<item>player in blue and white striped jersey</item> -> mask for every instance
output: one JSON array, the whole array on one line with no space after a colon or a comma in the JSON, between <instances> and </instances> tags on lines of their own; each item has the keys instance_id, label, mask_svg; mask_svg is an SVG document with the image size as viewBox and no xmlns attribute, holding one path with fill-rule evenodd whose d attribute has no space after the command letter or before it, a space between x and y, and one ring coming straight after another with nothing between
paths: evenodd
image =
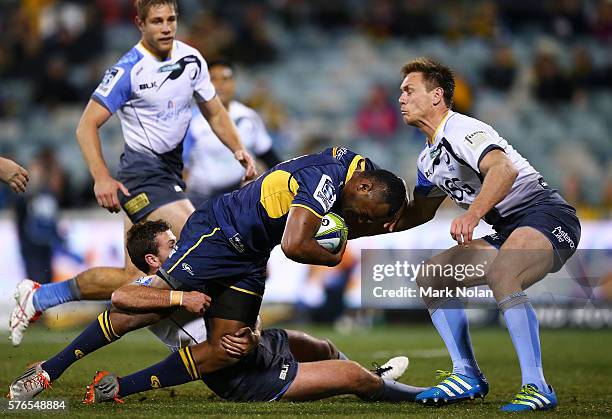
<instances>
[{"instance_id":1,"label":"player in blue and white striped jersey","mask_svg":"<svg viewBox=\"0 0 612 419\"><path fill-rule=\"evenodd\" d=\"M420 129L428 138L425 148L418 157L418 170L414 198L396 222L388 226L393 231L404 230L430 221L446 196L467 211L453 220L449 232L458 245L432 258L428 265L483 264L485 276L476 274L460 282L433 269L424 271L433 275L417 277L417 283L422 290L439 292L422 293L434 324L446 344L453 362L453 371L442 374L442 382L417 396L417 401L427 404L439 405L484 396L488 393L488 384L475 359L471 345L465 311L454 290L484 284L490 287L504 317L519 359L522 375L522 388L513 400L502 407L503 411L544 410L557 406L556 394L543 376L537 316L524 290L550 273L557 271L575 251L580 237L580 224L575 211L558 193L550 188L535 169L489 125L451 110L455 79L449 68L428 59L418 59L404 65L399 103L404 121ZM482 219L493 226L496 233L473 241L473 231Z\"/></svg>"},{"instance_id":2,"label":"player in blue and white striped jersey","mask_svg":"<svg viewBox=\"0 0 612 419\"><path fill-rule=\"evenodd\" d=\"M146 219L165 219L172 225L174 234L178 235L194 208L184 193L182 147L191 116L191 107L194 100L217 136L246 170L245 179L255 178L256 173L252 158L241 142L235 126L215 92L210 80L206 62L197 50L175 39L177 24L177 6L175 0L137 0L135 4L137 12L135 21L141 33L141 41L108 70L82 114L76 133L85 161L95 181L94 192L99 205L111 212L125 211L126 232L133 223ZM125 268L93 268L68 281L42 285L27 279L18 285L16 294L17 306L10 317L11 337L14 346L19 344L28 325L48 308L70 301L84 299L109 299L114 290L141 275L127 256ZM119 116L125 141L125 145L116 179L112 177L102 156L99 129L115 112Z\"/></svg>"}]
</instances>

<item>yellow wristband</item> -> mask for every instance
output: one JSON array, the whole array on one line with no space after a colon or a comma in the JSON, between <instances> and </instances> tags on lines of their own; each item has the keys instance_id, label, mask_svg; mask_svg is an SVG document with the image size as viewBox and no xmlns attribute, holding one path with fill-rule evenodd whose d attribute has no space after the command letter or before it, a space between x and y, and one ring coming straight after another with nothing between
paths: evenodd
<instances>
[{"instance_id":1,"label":"yellow wristband","mask_svg":"<svg viewBox=\"0 0 612 419\"><path fill-rule=\"evenodd\" d=\"M170 307L181 306L183 301L183 291L171 291L170 294Z\"/></svg>"}]
</instances>

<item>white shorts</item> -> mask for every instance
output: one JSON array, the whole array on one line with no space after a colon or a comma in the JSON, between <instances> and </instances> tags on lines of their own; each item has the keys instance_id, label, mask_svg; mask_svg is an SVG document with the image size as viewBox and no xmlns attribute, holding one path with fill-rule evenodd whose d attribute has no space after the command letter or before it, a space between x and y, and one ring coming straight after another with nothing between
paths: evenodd
<instances>
[{"instance_id":1,"label":"white shorts","mask_svg":"<svg viewBox=\"0 0 612 419\"><path fill-rule=\"evenodd\" d=\"M168 317L153 325L149 326L149 330L153 333L166 345L174 352L184 347L201 343L207 339L206 329L204 320L202 316L197 316L182 309L173 313Z\"/></svg>"}]
</instances>

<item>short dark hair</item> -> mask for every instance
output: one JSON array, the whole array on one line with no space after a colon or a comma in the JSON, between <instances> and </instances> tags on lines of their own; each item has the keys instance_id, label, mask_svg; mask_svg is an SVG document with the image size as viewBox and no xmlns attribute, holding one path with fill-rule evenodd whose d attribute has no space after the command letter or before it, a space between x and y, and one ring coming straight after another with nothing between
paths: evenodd
<instances>
[{"instance_id":1,"label":"short dark hair","mask_svg":"<svg viewBox=\"0 0 612 419\"><path fill-rule=\"evenodd\" d=\"M393 216L400 210L401 206L405 203L407 195L405 183L402 179L391 172L383 169L374 170L363 172L363 175L379 186L377 189L380 196L383 201L390 206L388 216Z\"/></svg>"},{"instance_id":2,"label":"short dark hair","mask_svg":"<svg viewBox=\"0 0 612 419\"><path fill-rule=\"evenodd\" d=\"M448 108L451 108L453 100L455 85L454 73L450 68L432 59L421 57L406 63L402 68L402 74L405 78L408 74L418 72L422 73L427 87L429 91L437 87L443 88L444 93L443 97L445 103Z\"/></svg>"},{"instance_id":3,"label":"short dark hair","mask_svg":"<svg viewBox=\"0 0 612 419\"><path fill-rule=\"evenodd\" d=\"M236 70L234 65L230 60L223 58L217 58L219 59L214 59L208 62L208 68L209 70L216 66L220 66L230 68L235 74Z\"/></svg>"},{"instance_id":4,"label":"short dark hair","mask_svg":"<svg viewBox=\"0 0 612 419\"><path fill-rule=\"evenodd\" d=\"M136 10L137 15L143 22L148 15L149 10L154 6L167 5L173 7L174 11L178 13L178 6L176 0L134 0L134 6Z\"/></svg>"},{"instance_id":5,"label":"short dark hair","mask_svg":"<svg viewBox=\"0 0 612 419\"><path fill-rule=\"evenodd\" d=\"M145 273L149 272L149 266L144 257L148 254L158 255L158 245L156 240L156 236L171 229L170 224L163 220L157 220L153 221L142 221L135 224L128 230L126 244L127 250L131 260L138 269Z\"/></svg>"}]
</instances>

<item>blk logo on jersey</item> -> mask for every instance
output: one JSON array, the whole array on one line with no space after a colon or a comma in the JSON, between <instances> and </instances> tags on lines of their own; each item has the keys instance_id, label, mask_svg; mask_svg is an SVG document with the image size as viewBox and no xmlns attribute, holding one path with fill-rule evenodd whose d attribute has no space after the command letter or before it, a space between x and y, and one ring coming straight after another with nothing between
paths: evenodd
<instances>
[{"instance_id":1,"label":"blk logo on jersey","mask_svg":"<svg viewBox=\"0 0 612 419\"><path fill-rule=\"evenodd\" d=\"M142 90L151 89L149 88L157 87L157 83L158 82L154 81L153 82L141 84L139 85L139 89Z\"/></svg>"},{"instance_id":2,"label":"blk logo on jersey","mask_svg":"<svg viewBox=\"0 0 612 419\"><path fill-rule=\"evenodd\" d=\"M176 80L182 75L186 68L188 64L192 64L192 63L197 65L197 71L191 72L190 76L192 80L197 78L197 76L201 71L201 61L194 55L190 55L183 57L176 63L171 66L176 66L164 80L159 86L157 90L158 90L169 80Z\"/></svg>"}]
</instances>

